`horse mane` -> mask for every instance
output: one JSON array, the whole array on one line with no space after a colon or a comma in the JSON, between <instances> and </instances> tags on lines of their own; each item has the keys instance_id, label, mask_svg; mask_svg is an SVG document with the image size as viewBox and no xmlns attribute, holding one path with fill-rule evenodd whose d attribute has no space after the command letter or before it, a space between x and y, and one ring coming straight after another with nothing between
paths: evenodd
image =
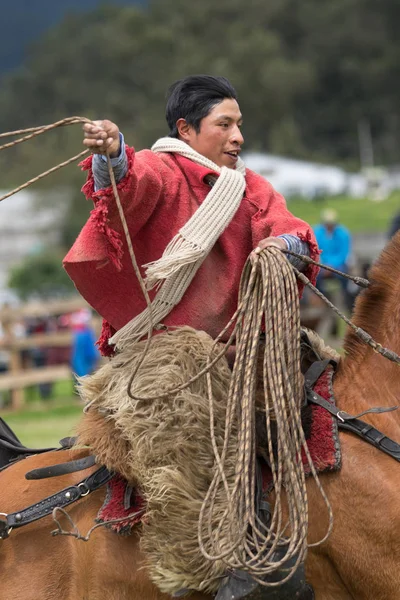
<instances>
[{"instance_id":1,"label":"horse mane","mask_svg":"<svg viewBox=\"0 0 400 600\"><path fill-rule=\"evenodd\" d=\"M389 324L394 322L395 315L399 313L398 296L400 269L400 230L387 244L369 271L368 276L371 285L359 294L356 301L352 321L355 325L365 330L375 339L381 341ZM353 329L348 328L344 341L344 349L348 358L346 362L353 361L359 362L364 357L368 347L356 334Z\"/></svg>"}]
</instances>

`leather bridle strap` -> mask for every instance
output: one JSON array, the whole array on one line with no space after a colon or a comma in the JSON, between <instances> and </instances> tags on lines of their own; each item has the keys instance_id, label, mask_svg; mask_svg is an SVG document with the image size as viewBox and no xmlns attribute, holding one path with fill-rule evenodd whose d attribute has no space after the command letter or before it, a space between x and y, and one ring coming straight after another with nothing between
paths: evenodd
<instances>
[{"instance_id":1,"label":"leather bridle strap","mask_svg":"<svg viewBox=\"0 0 400 600\"><path fill-rule=\"evenodd\" d=\"M387 407L375 407L368 409L357 415L352 415L344 411L339 409L314 391L312 387L330 362L328 359L324 361L318 361L313 364L304 376L305 380L306 398L307 402L317 405L325 409L337 419L339 429L353 433L362 439L393 458L400 463L400 444L399 444L375 428L359 418L364 415L373 413L380 414L397 410L399 406Z\"/></svg>"},{"instance_id":2,"label":"leather bridle strap","mask_svg":"<svg viewBox=\"0 0 400 600\"><path fill-rule=\"evenodd\" d=\"M93 455L75 460L48 466L31 470L24 475L27 480L35 480L61 476L86 469L96 464L96 457Z\"/></svg>"},{"instance_id":3,"label":"leather bridle strap","mask_svg":"<svg viewBox=\"0 0 400 600\"><path fill-rule=\"evenodd\" d=\"M320 406L327 410L334 416L339 420L339 424L350 421L355 421L366 414L380 414L390 412L397 410L400 406L384 407L376 407L370 408L356 415L352 415L343 410L340 410L322 397L314 391L307 389L307 400L312 403Z\"/></svg>"},{"instance_id":4,"label":"leather bridle strap","mask_svg":"<svg viewBox=\"0 0 400 600\"><path fill-rule=\"evenodd\" d=\"M400 445L396 442L372 426L361 420L357 419L353 419L352 421L338 422L339 429L351 432L359 436L364 440L390 456L399 462L400 462Z\"/></svg>"},{"instance_id":5,"label":"leather bridle strap","mask_svg":"<svg viewBox=\"0 0 400 600\"><path fill-rule=\"evenodd\" d=\"M337 362L332 359L326 359L313 362L304 375L304 384L307 391L312 391L313 387L319 378L329 365L332 365L334 371L337 367Z\"/></svg>"},{"instance_id":6,"label":"leather bridle strap","mask_svg":"<svg viewBox=\"0 0 400 600\"><path fill-rule=\"evenodd\" d=\"M5 513L0 513L0 540L6 539L10 534L12 529L21 527L51 514L54 508L67 506L105 485L115 475L103 466L97 470L86 478L77 484L63 489L57 493L42 500L37 503L17 512L7 514Z\"/></svg>"},{"instance_id":7,"label":"leather bridle strap","mask_svg":"<svg viewBox=\"0 0 400 600\"><path fill-rule=\"evenodd\" d=\"M338 428L355 434L368 443L400 462L400 445L377 429L357 417L361 415L352 416L344 411L339 410L313 391L307 390L307 398L308 402L315 404L329 411L338 421ZM390 408L376 407L368 410L360 414L373 413L378 413L378 414L395 410L398 407L388 407Z\"/></svg>"}]
</instances>

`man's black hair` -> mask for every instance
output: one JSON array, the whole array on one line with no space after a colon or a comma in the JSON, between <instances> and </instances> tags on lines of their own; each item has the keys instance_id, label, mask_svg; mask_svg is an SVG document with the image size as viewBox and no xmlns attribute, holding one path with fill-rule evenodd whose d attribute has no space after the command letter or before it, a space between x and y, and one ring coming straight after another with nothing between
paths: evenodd
<instances>
[{"instance_id":1,"label":"man's black hair","mask_svg":"<svg viewBox=\"0 0 400 600\"><path fill-rule=\"evenodd\" d=\"M201 120L209 114L213 107L220 103L225 99L232 99L237 100L237 95L235 90L229 81L223 77L217 77L205 75L188 76L175 82L168 90L166 110L166 119L170 130L169 137L179 138L179 136L176 124L181 117L199 133L200 127Z\"/></svg>"}]
</instances>

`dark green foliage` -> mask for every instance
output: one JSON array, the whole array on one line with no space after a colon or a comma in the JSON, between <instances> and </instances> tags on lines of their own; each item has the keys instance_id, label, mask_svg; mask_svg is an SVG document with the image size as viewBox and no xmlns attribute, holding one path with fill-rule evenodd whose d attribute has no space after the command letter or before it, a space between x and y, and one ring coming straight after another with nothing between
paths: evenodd
<instances>
[{"instance_id":1,"label":"dark green foliage","mask_svg":"<svg viewBox=\"0 0 400 600\"><path fill-rule=\"evenodd\" d=\"M62 256L58 253L51 253L46 253L35 255L29 257L17 267L11 270L8 283L9 287L15 291L21 300L26 300L32 297L43 299L58 297L63 298L74 292L75 289L73 284L63 269L62 264Z\"/></svg>"},{"instance_id":2,"label":"dark green foliage","mask_svg":"<svg viewBox=\"0 0 400 600\"><path fill-rule=\"evenodd\" d=\"M400 47L397 42L397 25L400 15L400 4L395 0L335 0L328 3L317 0L254 0L246 4L241 0L204 0L197 2L182 0L153 0L148 7L104 5L88 15L72 14L35 44L23 68L11 73L5 80L0 100L0 131L48 122L75 114L96 118L109 118L118 122L127 134L128 140L139 148L147 146L166 131L164 117L165 91L169 84L179 77L192 73L222 74L231 79L238 91L245 120L244 131L248 148L324 160L336 160L354 167L358 159L358 126L361 119L369 119L374 137L377 162L384 164L400 160L399 138L400 134ZM77 147L71 143L62 147L67 154ZM51 156L58 159L59 151L57 147ZM17 169L28 168L26 159Z\"/></svg>"},{"instance_id":3,"label":"dark green foliage","mask_svg":"<svg viewBox=\"0 0 400 600\"><path fill-rule=\"evenodd\" d=\"M0 38L0 76L5 72L19 65L25 57L29 55L29 45L44 33L50 27L60 22L65 14L73 12L83 14L94 9L105 2L101 0L62 0L58 2L53 0L15 0L11 2L1 2L1 23L7 25L2 27L2 34ZM107 0L108 3L129 5L146 4L147 0Z\"/></svg>"}]
</instances>

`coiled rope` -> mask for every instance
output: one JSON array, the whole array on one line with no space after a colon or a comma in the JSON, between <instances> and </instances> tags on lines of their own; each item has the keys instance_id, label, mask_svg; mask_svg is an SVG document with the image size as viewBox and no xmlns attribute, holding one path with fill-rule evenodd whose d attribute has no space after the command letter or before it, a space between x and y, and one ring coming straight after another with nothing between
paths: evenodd
<instances>
[{"instance_id":1,"label":"coiled rope","mask_svg":"<svg viewBox=\"0 0 400 600\"><path fill-rule=\"evenodd\" d=\"M275 587L290 579L307 554L308 506L304 468L300 458L302 449L307 459L318 488L327 507L328 521L327 534L315 546L326 540L331 531L333 520L331 508L319 480L308 450L301 423L301 405L303 398L303 382L300 369L300 316L298 292L295 275L289 263L278 249L270 247L260 254L257 263L252 266L249 260L245 266L241 281L239 303L242 307L235 326L237 350L227 402L225 436L221 450L213 433L213 407L211 375L207 372L210 412L211 434L215 458L215 473L202 507L198 530L198 541L203 554L209 561L222 560L228 569L243 569L249 571L262 585ZM256 493L256 411L264 412L268 443L268 452L273 481L274 505L270 523L266 525L260 518L255 501ZM237 430L236 469L234 482L227 481L224 468L234 423ZM260 394L257 388L257 367L260 351L260 334L265 323L265 345L262 358L263 372L263 405L259 401ZM226 508L216 528L212 529L215 502L221 487L225 490ZM285 577L275 582L263 578L285 568ZM278 548L280 559L274 556ZM271 442L276 436L276 446Z\"/></svg>"}]
</instances>

